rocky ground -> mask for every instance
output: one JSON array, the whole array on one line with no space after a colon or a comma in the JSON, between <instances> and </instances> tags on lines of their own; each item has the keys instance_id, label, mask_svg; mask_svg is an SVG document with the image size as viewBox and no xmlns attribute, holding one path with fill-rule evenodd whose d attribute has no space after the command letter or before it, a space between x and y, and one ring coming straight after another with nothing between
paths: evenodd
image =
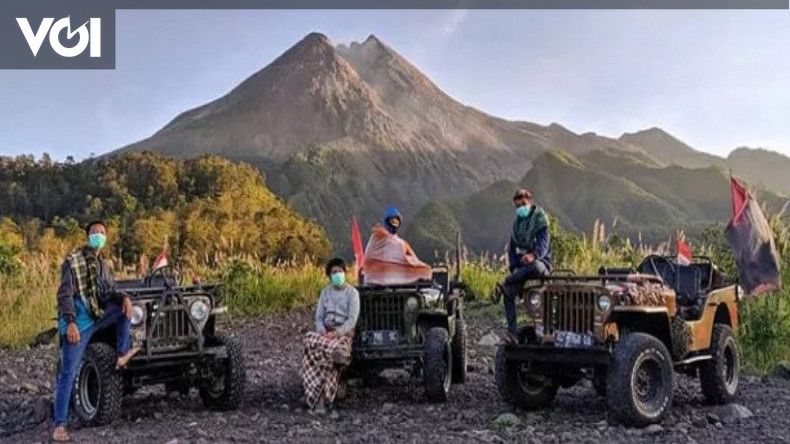
<instances>
[{"instance_id":1,"label":"rocky ground","mask_svg":"<svg viewBox=\"0 0 790 444\"><path fill-rule=\"evenodd\" d=\"M401 372L386 372L381 387L351 387L348 398L323 415L306 411L302 404L300 380L297 373L301 336L310 326L310 314L304 311L232 323L227 327L243 342L247 357L248 384L244 406L236 412L220 413L205 411L196 392L186 397L165 394L162 388L146 389L125 400L123 418L111 426L85 429L73 428L72 437L79 442L194 442L269 441L322 442L337 441L384 442L388 441L578 442L790 442L790 379L743 376L739 405L719 407L705 405L697 381L679 376L672 412L662 424L640 429L623 427L608 416L603 399L597 397L588 383L560 392L551 410L534 413L514 410L499 399L492 373L492 327L499 324L499 307L479 307L468 311L471 332L470 371L467 384L453 387L448 404L429 404L424 398L420 384ZM55 361L55 347L47 346L18 351L0 351L0 442L47 442L49 434L49 404Z\"/></svg>"}]
</instances>

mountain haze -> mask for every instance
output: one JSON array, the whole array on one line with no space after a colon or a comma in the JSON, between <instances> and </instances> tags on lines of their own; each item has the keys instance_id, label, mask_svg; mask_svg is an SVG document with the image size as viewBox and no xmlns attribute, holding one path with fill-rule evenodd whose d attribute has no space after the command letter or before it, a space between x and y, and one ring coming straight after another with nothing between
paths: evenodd
<instances>
[{"instance_id":1,"label":"mountain haze","mask_svg":"<svg viewBox=\"0 0 790 444\"><path fill-rule=\"evenodd\" d=\"M184 159L211 153L250 163L265 172L267 185L301 214L320 222L340 249L348 247L348 220L356 214L365 226L374 223L387 205L401 206L408 226L421 207L438 217L448 214L448 207L432 208L438 200L457 207L460 201L500 185L497 198L507 201L517 180L528 184L532 178L543 177L547 192L558 194L570 193L577 179L573 174L555 182L535 162L547 162L547 153L562 151L571 159L596 157L593 153L606 153L611 158L649 168L662 168L672 164L690 167L717 165L716 158L696 151L657 128L612 139L591 133L577 134L556 123L546 125L500 119L458 102L441 90L416 67L372 34L363 42L334 46L324 34L311 33L221 98L181 114L150 137L118 151L153 151ZM606 179L613 189L599 195L599 199L621 198L623 203L599 210L624 212L644 196L638 193L616 196L617 184L630 187L609 174ZM566 226L583 229L593 214L580 218L563 210ZM691 209L681 206L664 209L675 217L685 217L683 212ZM593 169L607 166L584 163L584 174L601 174ZM486 218L490 215L478 213L475 217Z\"/></svg>"}]
</instances>

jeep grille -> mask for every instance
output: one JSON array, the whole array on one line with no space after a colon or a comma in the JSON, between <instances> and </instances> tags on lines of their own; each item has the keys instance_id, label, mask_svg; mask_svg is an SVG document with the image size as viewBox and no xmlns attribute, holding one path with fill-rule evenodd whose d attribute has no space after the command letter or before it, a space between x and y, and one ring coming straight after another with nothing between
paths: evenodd
<instances>
[{"instance_id":1,"label":"jeep grille","mask_svg":"<svg viewBox=\"0 0 790 444\"><path fill-rule=\"evenodd\" d=\"M549 289L544 293L545 301L543 310L544 326L544 333L552 334L556 331L570 331L578 333L587 333L594 332L594 321L596 298L596 292L588 290L561 290Z\"/></svg>"},{"instance_id":2,"label":"jeep grille","mask_svg":"<svg viewBox=\"0 0 790 444\"><path fill-rule=\"evenodd\" d=\"M361 306L357 329L361 334L357 339L362 341L364 337L364 332L381 331L397 331L399 342L404 342L410 335L410 325L414 323L413 319L410 323L406 313L406 301L411 297L415 297L415 293L401 292L393 293L380 293L368 294L361 298Z\"/></svg>"},{"instance_id":3,"label":"jeep grille","mask_svg":"<svg viewBox=\"0 0 790 444\"><path fill-rule=\"evenodd\" d=\"M149 346L158 351L167 351L182 348L194 342L196 334L190 320L187 306L175 303L171 303L164 307L160 307L158 312L156 311L151 312L151 333L149 342Z\"/></svg>"}]
</instances>

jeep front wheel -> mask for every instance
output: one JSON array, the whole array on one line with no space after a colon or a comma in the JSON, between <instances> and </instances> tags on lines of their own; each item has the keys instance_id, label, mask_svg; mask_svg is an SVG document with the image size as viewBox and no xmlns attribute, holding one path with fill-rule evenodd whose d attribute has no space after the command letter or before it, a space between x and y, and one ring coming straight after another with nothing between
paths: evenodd
<instances>
[{"instance_id":1,"label":"jeep front wheel","mask_svg":"<svg viewBox=\"0 0 790 444\"><path fill-rule=\"evenodd\" d=\"M246 378L242 348L238 342L233 339L218 335L213 342L226 347L226 356L213 371L211 379L201 386L199 392L204 405L210 409L227 411L237 409L241 404Z\"/></svg>"},{"instance_id":2,"label":"jeep front wheel","mask_svg":"<svg viewBox=\"0 0 790 444\"><path fill-rule=\"evenodd\" d=\"M667 412L671 404L673 391L673 370L670 353L662 342L653 336L641 333L633 333L624 337L615 347L610 360L606 383L607 402L611 411L618 420L626 425L642 426L660 422Z\"/></svg>"},{"instance_id":3,"label":"jeep front wheel","mask_svg":"<svg viewBox=\"0 0 790 444\"><path fill-rule=\"evenodd\" d=\"M497 349L495 360L495 377L497 385L503 400L516 406L528 410L535 410L544 408L551 404L556 395L558 388L557 382L547 376L536 374L531 374L523 369L519 363L507 361L505 355L505 345L500 345Z\"/></svg>"},{"instance_id":4,"label":"jeep front wheel","mask_svg":"<svg viewBox=\"0 0 790 444\"><path fill-rule=\"evenodd\" d=\"M429 329L425 337L423 362L424 370L424 381L426 397L432 402L443 402L447 400L447 396L449 392L452 376L452 354L448 331L440 327L434 327Z\"/></svg>"},{"instance_id":5,"label":"jeep front wheel","mask_svg":"<svg viewBox=\"0 0 790 444\"><path fill-rule=\"evenodd\" d=\"M740 365L737 344L732 329L724 324L715 324L713 330L710 349L711 359L702 363L699 372L702 390L707 402L714 404L724 404L730 402L736 397L739 386L739 379Z\"/></svg>"},{"instance_id":6,"label":"jeep front wheel","mask_svg":"<svg viewBox=\"0 0 790 444\"><path fill-rule=\"evenodd\" d=\"M120 416L123 393L123 379L120 372L116 371L116 353L113 347L104 343L96 342L88 345L84 353L81 364L78 369L73 389L72 400L76 416L84 426L97 426L110 424Z\"/></svg>"}]
</instances>

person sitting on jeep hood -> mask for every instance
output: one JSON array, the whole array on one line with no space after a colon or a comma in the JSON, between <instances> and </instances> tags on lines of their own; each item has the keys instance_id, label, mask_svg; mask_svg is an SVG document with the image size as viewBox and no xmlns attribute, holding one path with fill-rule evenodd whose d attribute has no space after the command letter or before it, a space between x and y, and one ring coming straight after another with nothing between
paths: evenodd
<instances>
[{"instance_id":1,"label":"person sitting on jeep hood","mask_svg":"<svg viewBox=\"0 0 790 444\"><path fill-rule=\"evenodd\" d=\"M86 226L87 244L71 252L65 259L61 267L61 282L57 293L59 330L62 339L60 365L54 398L54 428L52 437L54 441L68 441L69 437L66 428L68 420L68 409L77 369L92 335L102 329L114 327L116 335L117 367L122 368L139 349L131 348L130 339L132 305L128 296L123 296L115 290L115 283L108 265L99 253L106 243L107 227L103 221L93 221Z\"/></svg>"},{"instance_id":2,"label":"person sitting on jeep hood","mask_svg":"<svg viewBox=\"0 0 790 444\"><path fill-rule=\"evenodd\" d=\"M508 246L509 269L510 273L499 286L500 290L503 294L504 304L509 335L513 340L517 327L517 317L515 299L526 280L546 275L551 271L552 265L548 219L542 208L534 204L531 192L526 189L518 189L513 198L513 203L516 215L513 225Z\"/></svg>"},{"instance_id":3,"label":"person sitting on jeep hood","mask_svg":"<svg viewBox=\"0 0 790 444\"><path fill-rule=\"evenodd\" d=\"M430 266L419 260L411 246L397 234L402 223L402 216L397 208L391 207L386 211L381 224L374 225L365 253L364 283L383 285L392 285L413 283L419 280L430 280L432 276L432 270Z\"/></svg>"},{"instance_id":4,"label":"person sitting on jeep hood","mask_svg":"<svg viewBox=\"0 0 790 444\"><path fill-rule=\"evenodd\" d=\"M346 283L346 264L341 258L334 258L326 264L325 272L331 283L321 291L315 314L315 323L316 331L307 333L304 342L304 350L302 362L303 385L305 392L305 401L310 408L320 408L331 405L337 393L340 375L338 364L346 365L350 364L352 339L360 309L359 294L355 287Z\"/></svg>"}]
</instances>

